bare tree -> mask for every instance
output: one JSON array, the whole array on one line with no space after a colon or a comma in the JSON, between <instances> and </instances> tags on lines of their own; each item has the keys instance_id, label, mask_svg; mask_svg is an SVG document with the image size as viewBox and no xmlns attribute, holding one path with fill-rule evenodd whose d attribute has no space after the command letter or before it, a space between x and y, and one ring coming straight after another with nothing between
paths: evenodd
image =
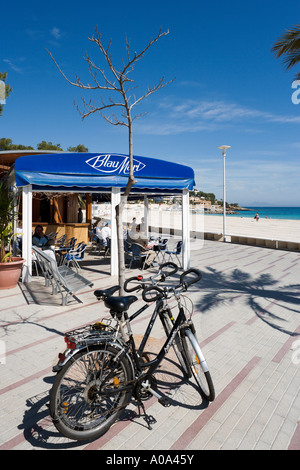
<instances>
[{"instance_id":1,"label":"bare tree","mask_svg":"<svg viewBox=\"0 0 300 470\"><path fill-rule=\"evenodd\" d=\"M169 31L163 32L161 28L156 37L150 40L146 46L139 52L130 53L130 40L125 36L127 58L126 61L122 60L122 65L119 70L113 62L110 50L111 44L111 40L105 49L102 40L102 36L96 28L95 33L91 38L88 38L92 43L96 44L105 60L106 65L105 69L96 64L91 57L86 51L85 58L88 66L89 72L93 80L92 84L86 83L85 85L77 75L76 81L71 81L63 72L50 52L48 52L56 65L59 71L68 83L83 90L91 90L103 92L111 92L115 95L112 97L109 96L105 102L100 93L100 103L96 104L93 100L88 101L82 96L83 111L75 104L83 120L87 117L95 113L99 113L110 124L116 126L124 126L128 128L129 146L129 175L126 188L124 193L121 197L121 202L116 208L116 221L117 229L119 262L118 271L119 283L123 291L125 269L123 235L123 210L126 203L132 187L136 182L134 177L133 168L133 124L134 120L145 115L146 113L133 115L133 108L150 95L161 89L173 81L165 82L164 76L153 87L149 87L142 95L138 97L134 94L135 82L131 75L137 62L141 60L152 45L153 45L163 36L169 35ZM115 109L120 110L117 116ZM119 96L119 100L115 99Z\"/></svg>"}]
</instances>

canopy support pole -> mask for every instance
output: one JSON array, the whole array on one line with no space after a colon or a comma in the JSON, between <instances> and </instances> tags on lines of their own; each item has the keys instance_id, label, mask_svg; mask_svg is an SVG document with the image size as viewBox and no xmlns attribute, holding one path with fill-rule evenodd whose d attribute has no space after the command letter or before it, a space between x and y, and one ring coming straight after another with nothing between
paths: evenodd
<instances>
[{"instance_id":1,"label":"canopy support pole","mask_svg":"<svg viewBox=\"0 0 300 470\"><path fill-rule=\"evenodd\" d=\"M182 248L182 266L184 270L190 269L190 237L189 214L189 189L183 189L182 194L182 243L183 241Z\"/></svg>"},{"instance_id":2,"label":"canopy support pole","mask_svg":"<svg viewBox=\"0 0 300 470\"><path fill-rule=\"evenodd\" d=\"M22 282L32 282L32 185L28 185L23 187L22 194L22 208L23 206L22 215L22 227L23 231L22 246L22 257L26 260L23 266L22 277Z\"/></svg>"},{"instance_id":3,"label":"canopy support pole","mask_svg":"<svg viewBox=\"0 0 300 470\"><path fill-rule=\"evenodd\" d=\"M116 216L115 207L120 203L121 199L121 193L119 187L112 187L111 190L111 269L110 274L113 276L118 276L118 250L117 235Z\"/></svg>"},{"instance_id":4,"label":"canopy support pole","mask_svg":"<svg viewBox=\"0 0 300 470\"><path fill-rule=\"evenodd\" d=\"M149 211L148 200L148 196L146 195L144 195L144 227L146 236L148 237L149 233L149 216L148 218Z\"/></svg>"}]
</instances>

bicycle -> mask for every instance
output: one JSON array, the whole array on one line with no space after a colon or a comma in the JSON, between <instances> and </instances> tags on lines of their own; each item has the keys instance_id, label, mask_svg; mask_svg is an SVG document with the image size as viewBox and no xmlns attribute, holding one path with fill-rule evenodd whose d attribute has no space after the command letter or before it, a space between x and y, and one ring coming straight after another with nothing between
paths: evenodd
<instances>
[{"instance_id":1,"label":"bicycle","mask_svg":"<svg viewBox=\"0 0 300 470\"><path fill-rule=\"evenodd\" d=\"M67 350L59 355L59 361L54 371L58 372L50 394L49 410L54 425L64 436L76 440L90 440L100 437L114 424L133 397L137 402L140 413L142 409L149 428L151 429L151 418L146 413L143 402L154 395L162 405L169 406L171 401L157 390L154 374L163 359L176 340L181 346L180 354L183 358L187 374L195 377L199 393L211 402L215 395L209 370L194 333L194 327L191 319L186 318L184 308L180 301L181 293L185 292L190 285L201 280L201 273L197 270L191 269L181 274L179 284L172 288L161 288L151 278L152 286L142 281L134 290L142 288L142 296L147 305L128 317L128 308L139 299L135 295L123 296L111 295L112 291L116 292L119 286L100 291L105 304L110 310L111 318L65 334ZM154 360L147 360L143 355L145 345L157 316L161 319L168 337ZM154 301L155 306L140 347L136 349L130 322L144 311ZM166 305L167 300L173 296L176 298L179 306L178 317L174 319ZM199 379L203 372L205 384ZM193 279L186 279L190 274L194 274Z\"/></svg>"},{"instance_id":2,"label":"bicycle","mask_svg":"<svg viewBox=\"0 0 300 470\"><path fill-rule=\"evenodd\" d=\"M142 276L138 276L130 278L124 283L124 290L128 292L134 292L143 289L143 298L146 302L163 301L158 306L158 313L167 337L173 333L173 339L172 346L185 375L188 378L194 377L199 388L200 394L205 397L208 401L213 401L215 397L214 389L209 369L205 370L206 363L196 336L196 332L195 327L191 319L192 311L188 320L184 314L182 322L176 332L175 320L168 302L169 297L175 296L178 305L181 310L188 308L181 306L182 294L190 285L199 281L202 276L199 270L191 269L182 274L180 278L180 283L175 287L164 287L163 291L154 281L155 276L149 278L153 285L147 287L148 280L144 280ZM156 312L154 312L150 320L149 324L138 351L139 354L143 354L145 346L156 318ZM184 282L184 278L190 274L196 274L197 277L188 282ZM179 268L172 262L163 264L166 265L176 267L176 271L171 271L173 275ZM128 319L135 318L136 314ZM135 285L128 287L130 283ZM198 354L194 350L198 349ZM201 371L205 375L202 377ZM163 276L162 280L166 280ZM145 305L142 309L146 309ZM153 291L156 292L153 296ZM141 313L138 310L137 314ZM196 366L199 362L199 367Z\"/></svg>"}]
</instances>

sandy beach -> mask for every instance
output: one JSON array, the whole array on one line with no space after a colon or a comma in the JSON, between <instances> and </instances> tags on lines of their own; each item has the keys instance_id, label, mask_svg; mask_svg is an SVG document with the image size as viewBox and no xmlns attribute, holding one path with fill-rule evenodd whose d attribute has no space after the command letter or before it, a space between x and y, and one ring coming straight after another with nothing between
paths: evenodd
<instances>
[{"instance_id":1,"label":"sandy beach","mask_svg":"<svg viewBox=\"0 0 300 470\"><path fill-rule=\"evenodd\" d=\"M246 217L233 217L229 215L226 218L226 229L227 235L235 235L264 238L271 240L280 240L300 243L300 220L272 219L266 219L260 218L258 222L254 218ZM163 205L159 207L155 205L149 207L149 225L167 228L180 228L182 223L181 218L181 210L170 210L169 206ZM191 213L190 222L191 230L199 232L223 233L223 215L208 215ZM131 221L133 217L137 217L137 224L145 214L141 205L128 207L127 221Z\"/></svg>"},{"instance_id":2,"label":"sandy beach","mask_svg":"<svg viewBox=\"0 0 300 470\"><path fill-rule=\"evenodd\" d=\"M300 242L300 220L268 219L260 219L257 221L252 218L244 217L234 217L226 216L226 222L227 234L242 235L272 239L276 239L288 241ZM205 231L209 232L222 231L223 223L223 216L204 215L204 223Z\"/></svg>"}]
</instances>

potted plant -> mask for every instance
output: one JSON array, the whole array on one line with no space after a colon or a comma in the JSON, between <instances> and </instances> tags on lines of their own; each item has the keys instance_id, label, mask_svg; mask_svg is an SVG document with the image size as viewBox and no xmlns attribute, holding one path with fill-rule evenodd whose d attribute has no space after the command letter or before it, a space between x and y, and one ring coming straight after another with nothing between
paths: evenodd
<instances>
[{"instance_id":1,"label":"potted plant","mask_svg":"<svg viewBox=\"0 0 300 470\"><path fill-rule=\"evenodd\" d=\"M13 235L13 224L15 216L14 207L14 197L10 195L6 183L1 181L0 186L0 289L7 289L16 287L20 276L23 264L26 261L20 257L13 257L11 250L11 242Z\"/></svg>"}]
</instances>

